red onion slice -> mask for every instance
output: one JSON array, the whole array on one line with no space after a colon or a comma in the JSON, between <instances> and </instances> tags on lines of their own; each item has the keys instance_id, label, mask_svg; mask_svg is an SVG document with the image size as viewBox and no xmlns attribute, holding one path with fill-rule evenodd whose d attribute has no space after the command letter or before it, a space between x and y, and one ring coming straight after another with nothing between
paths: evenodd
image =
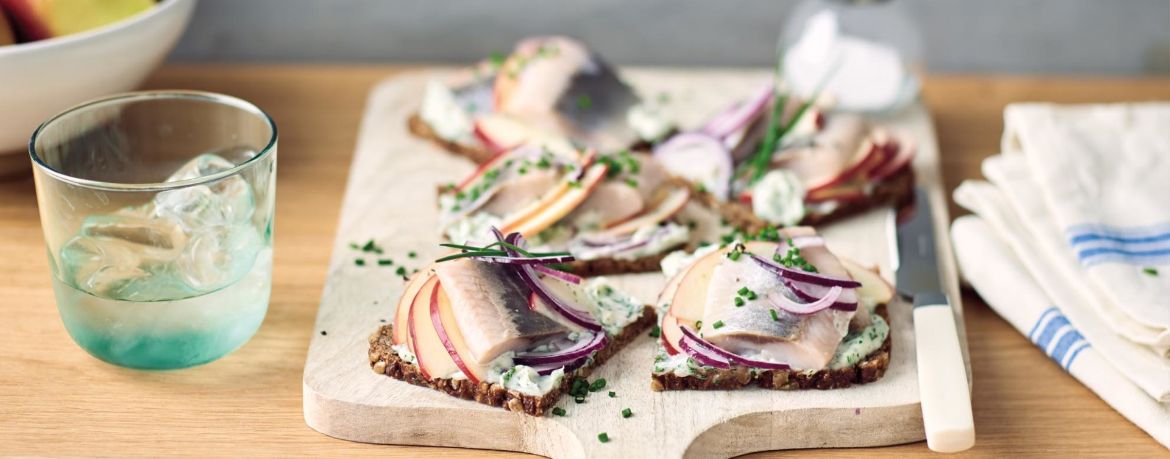
<instances>
[{"instance_id":1,"label":"red onion slice","mask_svg":"<svg viewBox=\"0 0 1170 459\"><path fill-rule=\"evenodd\" d=\"M733 362L754 368L777 370L781 370L791 368L787 364L755 360L743 357L725 350L709 342L698 336L695 332L688 328L680 325L680 327L685 337L692 341L702 344L708 349L728 362Z\"/></svg>"},{"instance_id":2,"label":"red onion slice","mask_svg":"<svg viewBox=\"0 0 1170 459\"><path fill-rule=\"evenodd\" d=\"M745 253L754 261L766 269L781 277L793 280L831 287L854 288L860 287L861 283L848 279L844 279L787 267L772 262L750 253Z\"/></svg>"},{"instance_id":3,"label":"red onion slice","mask_svg":"<svg viewBox=\"0 0 1170 459\"><path fill-rule=\"evenodd\" d=\"M560 280L572 284L579 284L583 281L582 277L566 272L551 268L538 264L533 266L533 269L537 272Z\"/></svg>"},{"instance_id":4,"label":"red onion slice","mask_svg":"<svg viewBox=\"0 0 1170 459\"><path fill-rule=\"evenodd\" d=\"M747 100L730 107L713 118L704 125L701 131L711 136L722 139L746 128L753 121L764 114L767 106L773 95L774 85L770 82L761 88Z\"/></svg>"},{"instance_id":5,"label":"red onion slice","mask_svg":"<svg viewBox=\"0 0 1170 459\"><path fill-rule=\"evenodd\" d=\"M726 369L730 367L730 363L703 345L684 336L680 341L680 348L697 362L703 365Z\"/></svg>"},{"instance_id":6,"label":"red onion slice","mask_svg":"<svg viewBox=\"0 0 1170 459\"><path fill-rule=\"evenodd\" d=\"M535 270L530 265L515 264L507 266L513 267L513 271L528 288L548 306L571 322L588 330L597 332L602 329L601 325L589 315L577 310L548 290L538 277ZM524 245L524 240L519 233L511 233L505 237L498 229L493 228L493 233L498 239L520 247ZM511 247L503 246L504 251L513 257L521 255Z\"/></svg>"},{"instance_id":7,"label":"red onion slice","mask_svg":"<svg viewBox=\"0 0 1170 459\"><path fill-rule=\"evenodd\" d=\"M594 352L604 347L608 340L605 333L595 333L592 338L588 340L584 340L568 349L545 353L521 353L516 355L513 359L515 363L529 366L547 364L554 364L565 365L583 357L587 357Z\"/></svg>"},{"instance_id":8,"label":"red onion slice","mask_svg":"<svg viewBox=\"0 0 1170 459\"><path fill-rule=\"evenodd\" d=\"M720 139L705 134L692 132L677 135L654 148L653 155L671 174L702 185L713 195L721 200L727 200L730 192L730 182L734 167L731 154Z\"/></svg>"},{"instance_id":9,"label":"red onion slice","mask_svg":"<svg viewBox=\"0 0 1170 459\"><path fill-rule=\"evenodd\" d=\"M583 357L567 363L547 363L543 364L525 365L534 369L539 375L544 376L550 374L558 369L563 368L567 374L585 364L589 357Z\"/></svg>"},{"instance_id":10,"label":"red onion slice","mask_svg":"<svg viewBox=\"0 0 1170 459\"><path fill-rule=\"evenodd\" d=\"M830 288L827 295L815 301L808 303L799 303L787 297L780 290L775 290L769 293L766 298L775 306L787 312L798 315L810 315L822 311L831 307L841 295L843 289L839 286L835 286Z\"/></svg>"},{"instance_id":11,"label":"red onion slice","mask_svg":"<svg viewBox=\"0 0 1170 459\"><path fill-rule=\"evenodd\" d=\"M786 278L781 281L797 297L807 302L813 302L826 296L832 288L805 282L794 281ZM844 289L839 297L829 308L844 311L855 311L858 307L858 301L855 289Z\"/></svg>"}]
</instances>

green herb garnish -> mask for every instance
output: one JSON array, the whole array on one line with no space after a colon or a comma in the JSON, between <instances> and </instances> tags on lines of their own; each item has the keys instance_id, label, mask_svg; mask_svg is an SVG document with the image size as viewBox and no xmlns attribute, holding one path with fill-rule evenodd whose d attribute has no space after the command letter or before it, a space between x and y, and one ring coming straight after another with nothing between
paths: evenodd
<instances>
[{"instance_id":1,"label":"green herb garnish","mask_svg":"<svg viewBox=\"0 0 1170 459\"><path fill-rule=\"evenodd\" d=\"M734 303L736 307L741 307L745 305L745 301L742 297L738 296L737 295L734 299Z\"/></svg>"},{"instance_id":2,"label":"green herb garnish","mask_svg":"<svg viewBox=\"0 0 1170 459\"><path fill-rule=\"evenodd\" d=\"M772 320L776 321L780 321L780 319L775 309L771 309L769 310Z\"/></svg>"},{"instance_id":3,"label":"green herb garnish","mask_svg":"<svg viewBox=\"0 0 1170 459\"><path fill-rule=\"evenodd\" d=\"M625 183L629 186L633 188L637 188L638 186L638 182L636 179L632 178L626 178Z\"/></svg>"},{"instance_id":4,"label":"green herb garnish","mask_svg":"<svg viewBox=\"0 0 1170 459\"><path fill-rule=\"evenodd\" d=\"M415 251L411 251L407 253L408 258L415 258L417 257L417 253Z\"/></svg>"},{"instance_id":5,"label":"green herb garnish","mask_svg":"<svg viewBox=\"0 0 1170 459\"><path fill-rule=\"evenodd\" d=\"M630 418L633 414L631 409L629 408L624 408L621 412L622 417L625 418Z\"/></svg>"},{"instance_id":6,"label":"green herb garnish","mask_svg":"<svg viewBox=\"0 0 1170 459\"><path fill-rule=\"evenodd\" d=\"M604 388L607 382L604 378L600 378L593 381L589 386L589 392L596 392Z\"/></svg>"},{"instance_id":7,"label":"green herb garnish","mask_svg":"<svg viewBox=\"0 0 1170 459\"><path fill-rule=\"evenodd\" d=\"M1157 269L1153 267L1146 267L1142 269L1142 272L1148 275L1153 276L1158 276L1159 273Z\"/></svg>"},{"instance_id":8,"label":"green herb garnish","mask_svg":"<svg viewBox=\"0 0 1170 459\"><path fill-rule=\"evenodd\" d=\"M397 275L402 276L406 276L407 272L406 268L402 266L399 266L396 271L395 271Z\"/></svg>"},{"instance_id":9,"label":"green herb garnish","mask_svg":"<svg viewBox=\"0 0 1170 459\"><path fill-rule=\"evenodd\" d=\"M650 338L651 337L656 338L660 337L661 333L661 329L659 325L653 325L649 333Z\"/></svg>"},{"instance_id":10,"label":"green herb garnish","mask_svg":"<svg viewBox=\"0 0 1170 459\"><path fill-rule=\"evenodd\" d=\"M566 411L563 408L559 407L554 407L551 413L557 416L562 416L562 417L566 415Z\"/></svg>"},{"instance_id":11,"label":"green herb garnish","mask_svg":"<svg viewBox=\"0 0 1170 459\"><path fill-rule=\"evenodd\" d=\"M489 59L492 66L497 68L503 64L506 58L504 54L500 52L493 52L489 55Z\"/></svg>"},{"instance_id":12,"label":"green herb garnish","mask_svg":"<svg viewBox=\"0 0 1170 459\"><path fill-rule=\"evenodd\" d=\"M576 98L576 104L577 108L583 110L587 110L591 108L593 104L592 99L588 95L582 94Z\"/></svg>"},{"instance_id":13,"label":"green herb garnish","mask_svg":"<svg viewBox=\"0 0 1170 459\"><path fill-rule=\"evenodd\" d=\"M724 326L724 322L720 320L721 321L717 321L712 324L713 329L718 329L723 327Z\"/></svg>"},{"instance_id":14,"label":"green herb garnish","mask_svg":"<svg viewBox=\"0 0 1170 459\"><path fill-rule=\"evenodd\" d=\"M357 266L365 266L365 260L360 258L354 260L354 264Z\"/></svg>"},{"instance_id":15,"label":"green herb garnish","mask_svg":"<svg viewBox=\"0 0 1170 459\"><path fill-rule=\"evenodd\" d=\"M701 329L702 327L702 320L699 320L695 322L695 328L697 329Z\"/></svg>"},{"instance_id":16,"label":"green herb garnish","mask_svg":"<svg viewBox=\"0 0 1170 459\"><path fill-rule=\"evenodd\" d=\"M616 397L616 393L614 391L610 391L609 390L608 395L610 398L614 398Z\"/></svg>"},{"instance_id":17,"label":"green herb garnish","mask_svg":"<svg viewBox=\"0 0 1170 459\"><path fill-rule=\"evenodd\" d=\"M610 439L607 434L607 433L603 432L598 435L598 440L602 443L607 443L611 440Z\"/></svg>"},{"instance_id":18,"label":"green herb garnish","mask_svg":"<svg viewBox=\"0 0 1170 459\"><path fill-rule=\"evenodd\" d=\"M390 259L379 259L376 263L380 266L389 266L393 264L393 261Z\"/></svg>"}]
</instances>

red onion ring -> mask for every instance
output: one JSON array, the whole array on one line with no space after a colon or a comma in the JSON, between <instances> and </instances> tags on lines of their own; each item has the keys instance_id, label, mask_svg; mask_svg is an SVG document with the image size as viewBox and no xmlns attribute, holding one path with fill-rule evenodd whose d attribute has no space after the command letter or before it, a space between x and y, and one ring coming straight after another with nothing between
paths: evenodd
<instances>
[{"instance_id":1,"label":"red onion ring","mask_svg":"<svg viewBox=\"0 0 1170 459\"><path fill-rule=\"evenodd\" d=\"M683 335L693 341L705 345L708 349L728 362L733 362L750 367L757 368L775 370L782 370L791 368L786 364L762 361L746 358L725 350L709 342L698 336L695 332L684 326L680 325Z\"/></svg>"},{"instance_id":2,"label":"red onion ring","mask_svg":"<svg viewBox=\"0 0 1170 459\"><path fill-rule=\"evenodd\" d=\"M605 333L596 333L589 340L578 343L568 349L545 353L521 353L516 355L513 360L517 364L532 366L534 365L553 364L563 365L587 356L605 346L607 342L607 337Z\"/></svg>"},{"instance_id":3,"label":"red onion ring","mask_svg":"<svg viewBox=\"0 0 1170 459\"><path fill-rule=\"evenodd\" d=\"M799 303L790 299L779 290L775 290L769 293L766 297L773 305L787 312L798 315L810 315L824 310L830 308L833 304L840 296L843 289L839 286L833 286L829 291L827 295L817 300L810 303Z\"/></svg>"},{"instance_id":4,"label":"red onion ring","mask_svg":"<svg viewBox=\"0 0 1170 459\"><path fill-rule=\"evenodd\" d=\"M803 282L794 281L786 278L781 281L794 295L807 302L813 302L827 295L830 288L824 286ZM855 289L845 289L837 300L829 308L844 311L855 311L858 307L858 302Z\"/></svg>"},{"instance_id":5,"label":"red onion ring","mask_svg":"<svg viewBox=\"0 0 1170 459\"><path fill-rule=\"evenodd\" d=\"M693 341L686 337L680 340L680 348L696 361L703 365L726 369L730 367L730 363L700 343Z\"/></svg>"},{"instance_id":6,"label":"red onion ring","mask_svg":"<svg viewBox=\"0 0 1170 459\"><path fill-rule=\"evenodd\" d=\"M861 283L848 279L843 279L786 267L764 259L754 254L749 253L745 253L754 261L766 269L781 277L803 282L832 287L837 286L844 288L857 288L861 286Z\"/></svg>"},{"instance_id":7,"label":"red onion ring","mask_svg":"<svg viewBox=\"0 0 1170 459\"><path fill-rule=\"evenodd\" d=\"M764 86L748 100L734 105L714 117L704 125L701 131L711 136L722 139L748 126L754 120L765 113L768 102L772 99L774 86L771 82Z\"/></svg>"},{"instance_id":8,"label":"red onion ring","mask_svg":"<svg viewBox=\"0 0 1170 459\"><path fill-rule=\"evenodd\" d=\"M579 284L583 281L582 277L570 273L547 267L543 265L538 264L533 266L533 268L536 272L573 284Z\"/></svg>"},{"instance_id":9,"label":"red onion ring","mask_svg":"<svg viewBox=\"0 0 1170 459\"><path fill-rule=\"evenodd\" d=\"M596 332L602 329L601 325L589 315L579 311L567 304L547 289L537 276L531 265L514 264L510 266L522 282L548 306L571 322L588 330ZM511 233L505 237L498 229L492 228L493 234L500 240L521 247L525 244L523 237L518 233ZM513 257L521 255L511 247L504 246L503 250Z\"/></svg>"}]
</instances>

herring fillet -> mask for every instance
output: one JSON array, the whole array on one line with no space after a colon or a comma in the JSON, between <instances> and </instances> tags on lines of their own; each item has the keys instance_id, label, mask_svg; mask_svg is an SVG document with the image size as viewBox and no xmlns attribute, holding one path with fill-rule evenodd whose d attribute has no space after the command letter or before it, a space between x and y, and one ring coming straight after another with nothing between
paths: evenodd
<instances>
[{"instance_id":1,"label":"herring fillet","mask_svg":"<svg viewBox=\"0 0 1170 459\"><path fill-rule=\"evenodd\" d=\"M455 320L478 364L487 364L505 352L520 350L541 339L568 332L567 328L529 308L528 303L529 289L503 265L477 262L464 258L436 264L435 271L450 301Z\"/></svg>"},{"instance_id":2,"label":"herring fillet","mask_svg":"<svg viewBox=\"0 0 1170 459\"><path fill-rule=\"evenodd\" d=\"M726 350L748 358L788 363L795 368L808 369L824 368L832 359L840 342L847 332L850 319L855 315L852 311L827 310L805 316L792 314L778 309L766 299L768 293L775 291L791 296L778 277L747 258L741 256L738 261L724 258L712 273L701 330L705 339ZM806 247L800 253L823 274L840 277L849 278L847 272L834 255L824 247ZM734 300L742 286L756 293L757 299L744 301L743 306L736 306ZM814 235L814 231L807 228L786 229L784 236L791 237ZM772 310L777 313L773 319Z\"/></svg>"}]
</instances>

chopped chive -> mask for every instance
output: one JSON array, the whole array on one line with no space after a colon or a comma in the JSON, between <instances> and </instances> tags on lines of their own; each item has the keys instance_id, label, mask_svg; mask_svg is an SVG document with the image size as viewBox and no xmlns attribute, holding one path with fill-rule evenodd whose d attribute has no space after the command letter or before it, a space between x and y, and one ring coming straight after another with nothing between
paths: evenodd
<instances>
[{"instance_id":1,"label":"chopped chive","mask_svg":"<svg viewBox=\"0 0 1170 459\"><path fill-rule=\"evenodd\" d=\"M405 276L407 273L407 269L403 266L399 266L395 272L396 274L400 276Z\"/></svg>"},{"instance_id":2,"label":"chopped chive","mask_svg":"<svg viewBox=\"0 0 1170 459\"><path fill-rule=\"evenodd\" d=\"M489 56L490 61L492 66L497 67L501 66L505 60L505 55L500 52L492 52Z\"/></svg>"},{"instance_id":3,"label":"chopped chive","mask_svg":"<svg viewBox=\"0 0 1170 459\"><path fill-rule=\"evenodd\" d=\"M660 337L661 331L661 329L659 325L654 325L651 329L649 333L650 338L651 337L656 338Z\"/></svg>"},{"instance_id":4,"label":"chopped chive","mask_svg":"<svg viewBox=\"0 0 1170 459\"><path fill-rule=\"evenodd\" d=\"M393 264L393 261L390 259L379 259L376 263L380 266L389 266Z\"/></svg>"},{"instance_id":5,"label":"chopped chive","mask_svg":"<svg viewBox=\"0 0 1170 459\"><path fill-rule=\"evenodd\" d=\"M758 298L756 292L752 291L749 290L746 296L746 299L750 300L754 300Z\"/></svg>"},{"instance_id":6,"label":"chopped chive","mask_svg":"<svg viewBox=\"0 0 1170 459\"><path fill-rule=\"evenodd\" d=\"M1158 276L1158 273L1159 274L1157 269L1152 267L1146 267L1142 269L1142 272L1148 275L1153 276Z\"/></svg>"},{"instance_id":7,"label":"chopped chive","mask_svg":"<svg viewBox=\"0 0 1170 459\"><path fill-rule=\"evenodd\" d=\"M598 435L598 440L602 443L607 443L611 440L610 439L607 434L607 433L603 432Z\"/></svg>"},{"instance_id":8,"label":"chopped chive","mask_svg":"<svg viewBox=\"0 0 1170 459\"><path fill-rule=\"evenodd\" d=\"M742 297L736 296L734 299L734 303L736 307L741 307L745 305L745 301Z\"/></svg>"},{"instance_id":9,"label":"chopped chive","mask_svg":"<svg viewBox=\"0 0 1170 459\"><path fill-rule=\"evenodd\" d=\"M551 167L551 163L547 156L542 156L536 164L537 167L541 169L547 169Z\"/></svg>"},{"instance_id":10,"label":"chopped chive","mask_svg":"<svg viewBox=\"0 0 1170 459\"><path fill-rule=\"evenodd\" d=\"M609 390L608 395L610 398L614 398L616 397L616 393L614 391L610 391Z\"/></svg>"},{"instance_id":11,"label":"chopped chive","mask_svg":"<svg viewBox=\"0 0 1170 459\"><path fill-rule=\"evenodd\" d=\"M633 188L637 188L638 186L638 182L636 179L632 178L626 178L625 183L629 186Z\"/></svg>"},{"instance_id":12,"label":"chopped chive","mask_svg":"<svg viewBox=\"0 0 1170 459\"><path fill-rule=\"evenodd\" d=\"M624 408L621 412L622 417L625 418L630 418L633 414L631 409L629 408Z\"/></svg>"},{"instance_id":13,"label":"chopped chive","mask_svg":"<svg viewBox=\"0 0 1170 459\"><path fill-rule=\"evenodd\" d=\"M736 250L733 250L727 254L727 257L733 261L738 261L742 253Z\"/></svg>"},{"instance_id":14,"label":"chopped chive","mask_svg":"<svg viewBox=\"0 0 1170 459\"><path fill-rule=\"evenodd\" d=\"M372 239L371 239L360 249L364 252L370 252L374 251L377 247L374 240Z\"/></svg>"},{"instance_id":15,"label":"chopped chive","mask_svg":"<svg viewBox=\"0 0 1170 459\"><path fill-rule=\"evenodd\" d=\"M604 388L607 382L604 378L599 378L592 382L589 387L589 392L596 392Z\"/></svg>"},{"instance_id":16,"label":"chopped chive","mask_svg":"<svg viewBox=\"0 0 1170 459\"><path fill-rule=\"evenodd\" d=\"M365 264L365 260L360 258L354 260L354 264L357 266L364 266Z\"/></svg>"},{"instance_id":17,"label":"chopped chive","mask_svg":"<svg viewBox=\"0 0 1170 459\"><path fill-rule=\"evenodd\" d=\"M408 258L415 258L417 257L417 253L415 251L411 251L407 253Z\"/></svg>"},{"instance_id":18,"label":"chopped chive","mask_svg":"<svg viewBox=\"0 0 1170 459\"><path fill-rule=\"evenodd\" d=\"M701 329L702 327L702 320L699 320L695 322L695 328L697 329Z\"/></svg>"},{"instance_id":19,"label":"chopped chive","mask_svg":"<svg viewBox=\"0 0 1170 459\"><path fill-rule=\"evenodd\" d=\"M571 180L568 185L573 188L580 188L582 185L580 181L578 180Z\"/></svg>"},{"instance_id":20,"label":"chopped chive","mask_svg":"<svg viewBox=\"0 0 1170 459\"><path fill-rule=\"evenodd\" d=\"M348 245L350 249L356 250L360 249L360 247L357 243L351 242Z\"/></svg>"},{"instance_id":21,"label":"chopped chive","mask_svg":"<svg viewBox=\"0 0 1170 459\"><path fill-rule=\"evenodd\" d=\"M554 407L552 411L553 414L557 416L562 416L562 417L566 415L566 411L563 408L559 407Z\"/></svg>"},{"instance_id":22,"label":"chopped chive","mask_svg":"<svg viewBox=\"0 0 1170 459\"><path fill-rule=\"evenodd\" d=\"M769 310L772 320L776 321L780 321L780 319L775 309L771 309Z\"/></svg>"},{"instance_id":23,"label":"chopped chive","mask_svg":"<svg viewBox=\"0 0 1170 459\"><path fill-rule=\"evenodd\" d=\"M742 296L747 295L750 290L745 286L744 286L737 290L738 294Z\"/></svg>"},{"instance_id":24,"label":"chopped chive","mask_svg":"<svg viewBox=\"0 0 1170 459\"><path fill-rule=\"evenodd\" d=\"M585 396L584 396L579 395L574 398L575 403L580 404L585 403Z\"/></svg>"},{"instance_id":25,"label":"chopped chive","mask_svg":"<svg viewBox=\"0 0 1170 459\"><path fill-rule=\"evenodd\" d=\"M577 97L576 102L577 108L583 110L587 110L592 107L592 100L588 95L582 94Z\"/></svg>"},{"instance_id":26,"label":"chopped chive","mask_svg":"<svg viewBox=\"0 0 1170 459\"><path fill-rule=\"evenodd\" d=\"M718 329L723 327L724 325L723 321L720 320L713 323L712 326L714 329Z\"/></svg>"}]
</instances>

